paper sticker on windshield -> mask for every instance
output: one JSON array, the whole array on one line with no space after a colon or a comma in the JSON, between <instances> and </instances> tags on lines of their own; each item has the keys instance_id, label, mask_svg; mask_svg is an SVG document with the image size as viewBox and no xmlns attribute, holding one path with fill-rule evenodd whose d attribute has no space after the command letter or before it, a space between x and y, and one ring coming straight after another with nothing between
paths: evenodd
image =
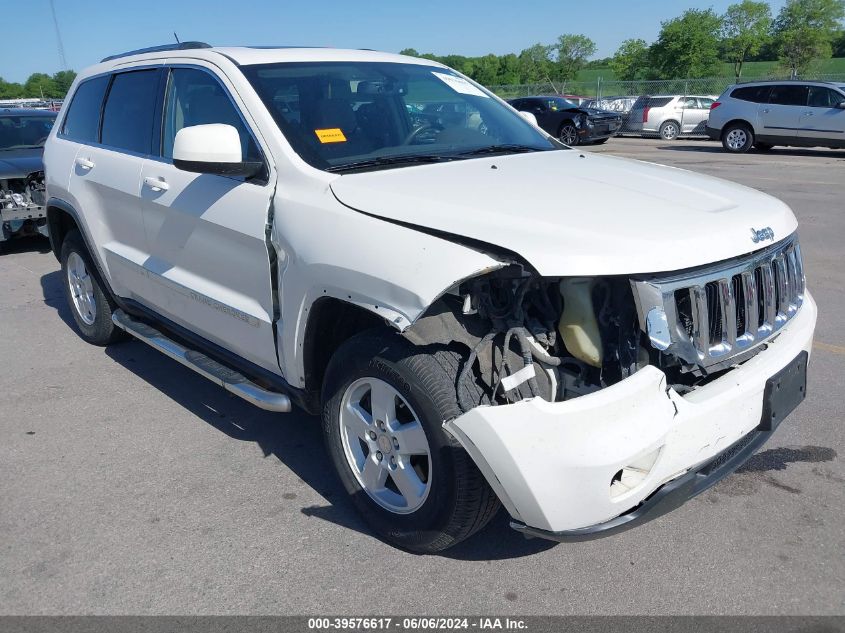
<instances>
[{"instance_id":1,"label":"paper sticker on windshield","mask_svg":"<svg viewBox=\"0 0 845 633\"><path fill-rule=\"evenodd\" d=\"M316 129L315 132L320 142L324 144L346 142L347 140L343 132L340 128L331 128L329 129Z\"/></svg>"},{"instance_id":2,"label":"paper sticker on windshield","mask_svg":"<svg viewBox=\"0 0 845 633\"><path fill-rule=\"evenodd\" d=\"M432 74L458 93L489 98L487 94L486 94L463 78L445 73L432 72Z\"/></svg>"}]
</instances>

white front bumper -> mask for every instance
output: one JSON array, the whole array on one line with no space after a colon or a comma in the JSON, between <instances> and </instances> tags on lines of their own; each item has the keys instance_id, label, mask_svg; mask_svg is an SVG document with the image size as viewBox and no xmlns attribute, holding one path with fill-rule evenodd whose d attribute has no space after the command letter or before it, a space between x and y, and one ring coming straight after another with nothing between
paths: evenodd
<instances>
[{"instance_id":1,"label":"white front bumper","mask_svg":"<svg viewBox=\"0 0 845 633\"><path fill-rule=\"evenodd\" d=\"M801 310L762 352L720 378L684 396L667 387L665 373L650 365L622 382L598 392L565 402L553 403L537 398L511 405L479 407L443 425L467 450L514 519L539 530L558 533L604 523L638 506L658 488L723 451L760 425L766 381L805 350L810 354L818 308L808 292ZM611 497L611 483L617 472L659 449L659 455L643 480L633 490Z\"/></svg>"}]
</instances>

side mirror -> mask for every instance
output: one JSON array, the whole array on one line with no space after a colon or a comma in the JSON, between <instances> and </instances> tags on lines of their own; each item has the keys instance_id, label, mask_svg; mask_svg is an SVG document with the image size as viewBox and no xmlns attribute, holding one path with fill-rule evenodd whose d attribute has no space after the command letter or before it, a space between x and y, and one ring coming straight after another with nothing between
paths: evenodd
<instances>
[{"instance_id":1,"label":"side mirror","mask_svg":"<svg viewBox=\"0 0 845 633\"><path fill-rule=\"evenodd\" d=\"M182 128L176 134L173 151L173 163L179 169L192 172L218 175L252 177L261 171L264 163L253 161L243 162L239 133L235 127L224 124L206 124Z\"/></svg>"},{"instance_id":2,"label":"side mirror","mask_svg":"<svg viewBox=\"0 0 845 633\"><path fill-rule=\"evenodd\" d=\"M530 112L524 111L519 111L519 115L527 121L536 127L538 127L538 123L536 118L534 114Z\"/></svg>"},{"instance_id":3,"label":"side mirror","mask_svg":"<svg viewBox=\"0 0 845 633\"><path fill-rule=\"evenodd\" d=\"M840 101L835 107L838 109L845 110L845 101Z\"/></svg>"}]
</instances>

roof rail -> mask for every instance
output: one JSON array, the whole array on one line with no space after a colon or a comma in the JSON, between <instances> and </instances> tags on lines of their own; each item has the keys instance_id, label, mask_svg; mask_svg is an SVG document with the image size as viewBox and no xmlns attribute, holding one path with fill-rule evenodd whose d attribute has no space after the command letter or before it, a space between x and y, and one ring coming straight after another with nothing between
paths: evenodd
<instances>
[{"instance_id":1,"label":"roof rail","mask_svg":"<svg viewBox=\"0 0 845 633\"><path fill-rule=\"evenodd\" d=\"M176 50L186 50L212 48L209 44L197 41L189 41L178 43L168 44L144 48L108 56L102 59L101 63L129 56L140 54Z\"/></svg>"}]
</instances>

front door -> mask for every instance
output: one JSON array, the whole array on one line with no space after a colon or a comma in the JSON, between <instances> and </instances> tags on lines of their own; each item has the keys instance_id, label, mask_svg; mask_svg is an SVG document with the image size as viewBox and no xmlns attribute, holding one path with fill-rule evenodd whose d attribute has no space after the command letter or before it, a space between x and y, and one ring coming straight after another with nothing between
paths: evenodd
<instances>
[{"instance_id":1,"label":"front door","mask_svg":"<svg viewBox=\"0 0 845 633\"><path fill-rule=\"evenodd\" d=\"M191 66L171 68L164 99L160 157L145 161L141 174L141 198L151 255L145 265L153 289L148 302L160 314L204 338L265 369L279 373L273 329L274 309L270 260L265 236L273 188L269 177L272 170L242 114L242 106L232 98L232 92L208 69ZM265 162L264 174L252 179L193 173L177 169L172 163L174 138L182 127L219 122L234 126L240 134L244 160Z\"/></svg>"},{"instance_id":2,"label":"front door","mask_svg":"<svg viewBox=\"0 0 845 633\"><path fill-rule=\"evenodd\" d=\"M800 124L799 137L805 139L815 139L819 145L826 145L842 147L845 143L845 110L840 107L845 100L843 94L833 89L821 86L810 86L808 106L802 114Z\"/></svg>"}]
</instances>

